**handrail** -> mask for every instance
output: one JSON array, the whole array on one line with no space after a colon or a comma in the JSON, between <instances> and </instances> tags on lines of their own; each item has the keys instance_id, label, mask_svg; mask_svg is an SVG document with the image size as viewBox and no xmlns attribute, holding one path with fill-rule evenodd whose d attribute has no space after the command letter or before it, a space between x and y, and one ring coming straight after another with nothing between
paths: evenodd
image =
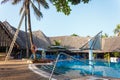
<instances>
[{"instance_id":1,"label":"handrail","mask_svg":"<svg viewBox=\"0 0 120 80\"><path fill-rule=\"evenodd\" d=\"M56 59L55 63L53 67L53 69L49 78L49 80L53 79L52 78L53 73L54 71L59 58L60 54L59 53Z\"/></svg>"},{"instance_id":2,"label":"handrail","mask_svg":"<svg viewBox=\"0 0 120 80\"><path fill-rule=\"evenodd\" d=\"M73 57L73 56L70 55L65 53L59 53L55 61L55 63L53 67L53 69L49 78L49 80L51 80L53 75L53 73L55 69L56 65L61 54L66 55L70 57L75 60L82 62L85 64L86 64L92 67L93 68L94 68L94 64L92 65L93 64L89 64L78 59ZM93 71L92 74L93 76Z\"/></svg>"}]
</instances>

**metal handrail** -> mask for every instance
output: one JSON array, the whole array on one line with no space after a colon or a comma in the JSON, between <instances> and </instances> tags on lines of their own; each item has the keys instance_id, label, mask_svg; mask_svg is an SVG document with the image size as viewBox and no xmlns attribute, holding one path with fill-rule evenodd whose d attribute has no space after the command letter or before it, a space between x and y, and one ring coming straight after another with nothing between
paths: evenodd
<instances>
[{"instance_id":1,"label":"metal handrail","mask_svg":"<svg viewBox=\"0 0 120 80\"><path fill-rule=\"evenodd\" d=\"M53 67L53 69L49 78L49 80L53 79L52 78L53 73L54 71L59 58L60 54L59 53L56 59L55 63Z\"/></svg>"},{"instance_id":2,"label":"metal handrail","mask_svg":"<svg viewBox=\"0 0 120 80\"><path fill-rule=\"evenodd\" d=\"M51 80L53 75L53 73L55 69L56 65L61 54L66 55L70 57L75 60L82 62L85 64L89 65L90 66L94 69L94 64L92 65L93 64L89 64L78 59L73 57L73 56L70 55L65 53L59 53L55 61L55 63L53 67L53 69L49 78L49 80ZM93 73L92 74L93 76Z\"/></svg>"}]
</instances>

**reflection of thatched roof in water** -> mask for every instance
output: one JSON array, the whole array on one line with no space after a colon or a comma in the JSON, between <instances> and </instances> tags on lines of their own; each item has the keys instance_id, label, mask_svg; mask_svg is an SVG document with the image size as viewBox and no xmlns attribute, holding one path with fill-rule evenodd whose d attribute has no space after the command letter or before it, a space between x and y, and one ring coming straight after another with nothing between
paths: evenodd
<instances>
[{"instance_id":1,"label":"reflection of thatched roof in water","mask_svg":"<svg viewBox=\"0 0 120 80\"><path fill-rule=\"evenodd\" d=\"M54 40L55 40L59 41L61 45L66 47L70 49L79 49L81 47L88 41L89 37L85 37L73 36L66 36L50 37L46 37L43 32L42 33L39 29L39 31L34 31L33 34L33 38L34 44L38 47L47 49L46 48L52 44L54 44ZM111 37L109 38L103 38L102 41L102 50L97 50L94 52L101 52L99 53L108 52L120 52L120 37ZM20 31L17 38L16 42L20 47L21 48L25 49L26 47L26 37L25 32L20 30ZM4 25L4 27L6 27L6 30L7 28L10 34L11 35L13 36L15 34L16 28L12 27L9 23L5 21L5 22L2 23L1 21L0 24ZM85 52L87 51L83 51L81 52ZM30 46L30 43L29 44Z\"/></svg>"}]
</instances>

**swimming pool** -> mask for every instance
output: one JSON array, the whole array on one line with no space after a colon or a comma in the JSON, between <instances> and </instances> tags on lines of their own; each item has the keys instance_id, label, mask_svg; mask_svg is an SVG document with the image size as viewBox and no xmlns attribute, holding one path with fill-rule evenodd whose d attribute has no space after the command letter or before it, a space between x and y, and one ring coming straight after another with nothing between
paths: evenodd
<instances>
[{"instance_id":1,"label":"swimming pool","mask_svg":"<svg viewBox=\"0 0 120 80\"><path fill-rule=\"evenodd\" d=\"M107 77L116 78L120 78L120 63L113 63L109 62L109 63L105 61L97 60L93 61L93 66L91 65L89 65L89 61L87 60L80 60L82 61L74 60L65 60L63 61L58 61L56 65L55 72L54 70L54 75L65 75L73 77L75 76L75 77L77 76L78 77L82 75L84 76L85 75L92 75L102 77ZM42 65L42 69L43 67L47 69L46 71L50 73L51 73L53 66L54 65L45 66L47 65L43 66Z\"/></svg>"}]
</instances>

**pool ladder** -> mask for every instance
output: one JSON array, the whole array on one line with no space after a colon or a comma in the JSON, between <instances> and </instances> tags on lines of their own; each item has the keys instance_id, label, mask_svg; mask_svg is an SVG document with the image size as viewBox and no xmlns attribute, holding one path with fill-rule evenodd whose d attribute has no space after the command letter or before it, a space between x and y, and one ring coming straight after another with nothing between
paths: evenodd
<instances>
[{"instance_id":1,"label":"pool ladder","mask_svg":"<svg viewBox=\"0 0 120 80\"><path fill-rule=\"evenodd\" d=\"M94 64L92 65L82 61L76 58L75 58L72 56L65 53L59 53L57 57L53 66L53 68L49 78L49 80L52 80L52 78L56 65L61 54L68 56L74 60L80 61L81 62L90 66L94 69ZM94 75L94 72L92 72L92 75ZM85 71L84 74L86 73L87 74Z\"/></svg>"}]
</instances>

